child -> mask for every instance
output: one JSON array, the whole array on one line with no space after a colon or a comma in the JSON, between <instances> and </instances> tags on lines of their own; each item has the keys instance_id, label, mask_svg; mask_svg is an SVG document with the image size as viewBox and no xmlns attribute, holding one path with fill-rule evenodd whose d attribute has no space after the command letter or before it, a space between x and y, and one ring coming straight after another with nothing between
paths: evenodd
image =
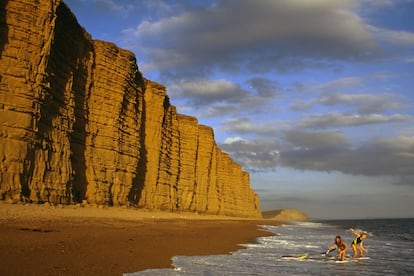
<instances>
[{"instance_id":1,"label":"child","mask_svg":"<svg viewBox=\"0 0 414 276\"><path fill-rule=\"evenodd\" d=\"M367 236L367 233L363 232L364 233L359 233L352 228L348 229L355 235L355 237L352 243L353 257L358 257L358 251L359 253L359 257L361 257L363 256L363 252L368 253L368 251L367 249L363 247L363 242Z\"/></svg>"},{"instance_id":2,"label":"child","mask_svg":"<svg viewBox=\"0 0 414 276\"><path fill-rule=\"evenodd\" d=\"M346 254L347 248L348 250L348 245L344 242L340 236L336 236L335 241L334 243L329 246L327 252L326 250L326 254L327 254L334 249L333 248L336 246L338 251L338 256L340 261L344 261Z\"/></svg>"}]
</instances>

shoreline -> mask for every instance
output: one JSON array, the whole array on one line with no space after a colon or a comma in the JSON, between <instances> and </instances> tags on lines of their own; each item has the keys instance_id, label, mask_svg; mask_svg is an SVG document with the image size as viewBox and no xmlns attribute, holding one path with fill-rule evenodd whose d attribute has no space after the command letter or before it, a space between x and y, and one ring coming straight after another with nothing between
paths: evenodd
<instances>
[{"instance_id":1,"label":"shoreline","mask_svg":"<svg viewBox=\"0 0 414 276\"><path fill-rule=\"evenodd\" d=\"M257 237L273 235L260 228L259 224L276 225L281 222L263 219L238 218L187 213L176 213L156 212L117 207L97 208L93 207L63 206L56 207L32 204L11 204L0 202L0 257L6 266L0 266L0 275L119 275L154 268L172 268L172 256L183 255L191 256L200 255L228 254L244 247L239 244L254 243Z\"/></svg>"}]
</instances>

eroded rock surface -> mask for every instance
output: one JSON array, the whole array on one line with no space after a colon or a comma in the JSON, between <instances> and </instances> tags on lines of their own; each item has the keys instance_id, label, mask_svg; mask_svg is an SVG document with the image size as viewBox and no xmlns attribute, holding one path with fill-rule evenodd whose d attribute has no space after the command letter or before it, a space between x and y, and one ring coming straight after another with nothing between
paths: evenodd
<instances>
[{"instance_id":1,"label":"eroded rock surface","mask_svg":"<svg viewBox=\"0 0 414 276\"><path fill-rule=\"evenodd\" d=\"M145 79L139 71L134 54L111 43L94 40L77 22L74 16L64 3L58 0L8 0L0 2L0 199L12 202L30 202L58 204L69 204L84 202L94 205L115 206L124 206L171 211L187 211L235 216L261 217L257 195L250 188L248 174L215 144L213 129L198 124L197 118L178 114L170 103L164 86Z\"/></svg>"}]
</instances>

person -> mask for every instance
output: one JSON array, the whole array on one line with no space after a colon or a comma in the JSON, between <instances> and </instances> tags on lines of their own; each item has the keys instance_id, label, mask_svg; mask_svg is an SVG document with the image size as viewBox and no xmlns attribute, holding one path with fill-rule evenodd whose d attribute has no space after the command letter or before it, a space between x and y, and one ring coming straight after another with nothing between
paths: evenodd
<instances>
[{"instance_id":1,"label":"person","mask_svg":"<svg viewBox=\"0 0 414 276\"><path fill-rule=\"evenodd\" d=\"M338 252L338 257L340 261L344 261L345 260L346 252L347 251L349 247L345 241L344 242L340 236L336 236L335 241L335 242L330 245L327 250L326 253L327 254L335 248L336 245Z\"/></svg>"},{"instance_id":2,"label":"person","mask_svg":"<svg viewBox=\"0 0 414 276\"><path fill-rule=\"evenodd\" d=\"M349 230L356 236L352 242L353 257L358 257L358 253L359 253L359 257L363 257L363 252L368 253L368 249L364 248L363 243L367 236L367 233L364 232L360 233L355 230L356 229L350 228Z\"/></svg>"}]
</instances>

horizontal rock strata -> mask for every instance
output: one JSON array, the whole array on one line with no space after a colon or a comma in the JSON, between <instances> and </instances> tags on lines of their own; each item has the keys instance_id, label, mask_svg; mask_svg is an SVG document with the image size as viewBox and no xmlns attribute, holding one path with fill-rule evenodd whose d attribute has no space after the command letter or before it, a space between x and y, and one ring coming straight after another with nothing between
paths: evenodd
<instances>
[{"instance_id":1,"label":"horizontal rock strata","mask_svg":"<svg viewBox=\"0 0 414 276\"><path fill-rule=\"evenodd\" d=\"M140 208L173 211L183 211L234 216L260 217L260 210L257 196L249 187L249 175L215 144L213 129L199 124L196 118L178 114L170 103L164 86L143 78L138 68L135 57L131 52L118 48L112 43L93 40L77 22L74 16L64 3L58 0L8 0L0 2L0 199L12 202L29 202L59 204L70 204L82 202L99 206L134 206Z\"/></svg>"}]
</instances>

